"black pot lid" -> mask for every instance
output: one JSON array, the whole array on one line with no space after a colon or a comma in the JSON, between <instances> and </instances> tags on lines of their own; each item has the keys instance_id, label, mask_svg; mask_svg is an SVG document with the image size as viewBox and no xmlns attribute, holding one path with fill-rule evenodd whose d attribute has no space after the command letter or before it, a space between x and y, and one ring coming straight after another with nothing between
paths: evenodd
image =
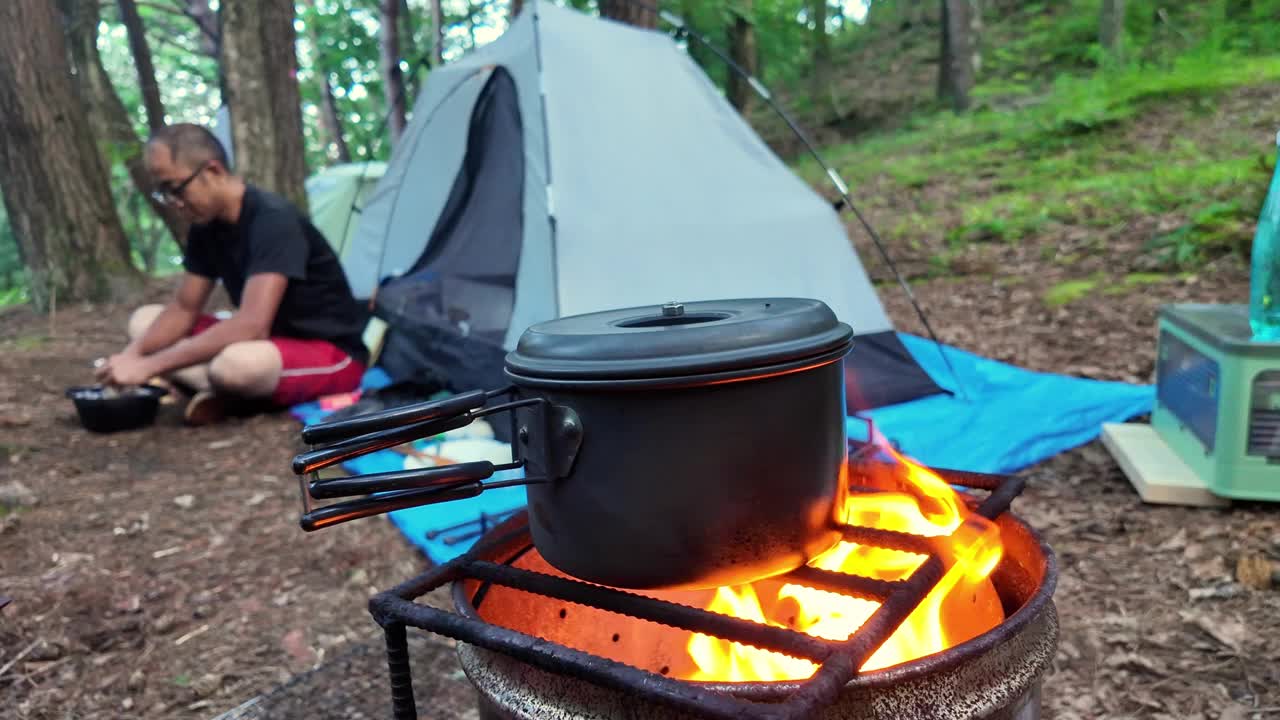
<instances>
[{"instance_id":1,"label":"black pot lid","mask_svg":"<svg viewBox=\"0 0 1280 720\"><path fill-rule=\"evenodd\" d=\"M818 300L795 298L763 298L671 303L568 316L531 326L523 333L515 350L506 356L506 369L514 377L568 380L588 380L664 378L745 370L789 363L849 348L853 333L851 327L840 321L826 304Z\"/></svg>"}]
</instances>

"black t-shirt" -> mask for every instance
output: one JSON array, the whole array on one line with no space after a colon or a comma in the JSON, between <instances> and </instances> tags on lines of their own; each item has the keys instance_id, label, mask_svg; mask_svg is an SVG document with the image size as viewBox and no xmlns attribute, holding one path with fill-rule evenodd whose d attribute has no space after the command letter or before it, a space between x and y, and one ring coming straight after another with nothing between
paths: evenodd
<instances>
[{"instance_id":1,"label":"black t-shirt","mask_svg":"<svg viewBox=\"0 0 1280 720\"><path fill-rule=\"evenodd\" d=\"M247 185L239 218L235 224L217 220L190 228L183 266L188 272L221 281L236 307L240 307L243 290L250 275L266 272L280 273L288 278L288 285L277 311L271 334L280 337L328 340L360 362L366 363L368 354L361 336L368 319L367 312L354 298L339 261L324 237L296 207L280 195Z\"/></svg>"}]
</instances>

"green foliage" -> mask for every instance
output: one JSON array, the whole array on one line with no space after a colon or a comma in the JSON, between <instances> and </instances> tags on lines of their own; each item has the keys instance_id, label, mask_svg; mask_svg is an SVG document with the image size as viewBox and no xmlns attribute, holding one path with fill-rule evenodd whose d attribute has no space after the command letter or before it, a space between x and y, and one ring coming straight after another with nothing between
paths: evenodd
<instances>
[{"instance_id":1,"label":"green foliage","mask_svg":"<svg viewBox=\"0 0 1280 720\"><path fill-rule=\"evenodd\" d=\"M1192 212L1187 222L1171 232L1155 235L1145 244L1144 249L1155 254L1165 266L1183 269L1192 268L1215 256L1230 252L1245 256L1250 252L1252 238L1249 232L1249 222L1256 218L1257 204L1251 203L1251 209L1246 209L1243 203L1233 200L1225 202L1216 202Z\"/></svg>"},{"instance_id":2,"label":"green foliage","mask_svg":"<svg viewBox=\"0 0 1280 720\"><path fill-rule=\"evenodd\" d=\"M17 242L5 211L2 199L0 199L0 307L21 303L27 301L25 273L19 252Z\"/></svg>"},{"instance_id":3,"label":"green foliage","mask_svg":"<svg viewBox=\"0 0 1280 720\"><path fill-rule=\"evenodd\" d=\"M1163 29L1128 32L1125 61L1103 60L1096 50L1098 0L1061 3L1019 4L1003 16L988 16L985 69L975 93L977 109L961 116L922 106L897 130L868 134L855 142L828 148L826 156L838 166L855 193L873 186L877 195L897 194L930 205L946 219L932 224L898 222L887 226L886 237L901 243L917 243L922 226L950 248L973 242L1017 242L1028 235L1060 232L1065 227L1086 229L1098 236L1147 218L1159 218L1161 231L1151 231L1145 249L1163 268L1190 269L1226 252L1247 255L1274 154L1267 136L1250 127L1245 100L1239 110L1223 111L1220 106L1234 89L1257 86L1261 97L1273 95L1280 82L1280 48L1276 48L1280 0L1254 0L1248 19L1228 19L1223 2L1165 7ZM1130 0L1127 31L1151 24L1157 3ZM821 169L803 157L796 164L803 177L822 186ZM1150 127L1166 133L1169 126L1183 129L1180 135L1166 138L1148 134ZM1069 297L1080 285L1059 291Z\"/></svg>"},{"instance_id":4,"label":"green foliage","mask_svg":"<svg viewBox=\"0 0 1280 720\"><path fill-rule=\"evenodd\" d=\"M1042 298L1045 304L1051 307L1059 307L1083 298L1092 292L1099 285L1099 278L1074 280L1058 283L1045 292Z\"/></svg>"},{"instance_id":5,"label":"green foliage","mask_svg":"<svg viewBox=\"0 0 1280 720\"><path fill-rule=\"evenodd\" d=\"M867 0L862 18L858 3L828 0L826 33L842 116L809 96L815 69L812 0L753 0L749 14L739 0L654 0L726 51L734 18L745 13L754 25L760 76L803 121L808 113L832 133L872 127L872 132L826 151L856 192L873 184L878 194L899 193L914 199L913 208L886 223L886 236L919 250L933 240L931 273L948 273L952 251L969 242L1011 242L1071 225L1098 235L1142 217L1160 218L1144 248L1168 268L1190 268L1221 253L1248 251L1249 231L1270 175L1271 147L1216 115L1224 91L1247 86L1280 87L1280 0L1128 1L1121 55L1106 57L1098 45L1099 0L983 0L982 69L973 93L975 110L963 115L936 111L931 94L938 49L938 3L918 0ZM379 55L379 0L297 0L297 46L307 162L312 172L336 159L322 131L320 74L328 77L353 159L388 159L391 149ZM221 103L218 67L195 23L157 2L140 6L169 120L209 122ZM138 265L160 274L178 271L179 249L124 173L123 158L113 149L111 187ZM446 61L497 36L507 27L509 0L444 0ZM136 70L114 2L105 2L99 45L103 62L141 137L147 130ZM430 71L424 63L434 39L429 0L408 0L410 33L401 33L402 66L408 86L408 109ZM0 208L0 305L25 301L24 274L11 230ZM1156 141L1143 136L1149 112L1219 122L1214 132ZM690 40L685 47L717 85L725 85L727 67L709 50ZM814 185L826 185L819 167L803 159L796 166ZM756 129L781 136L788 130L767 118ZM554 0L595 13L596 0Z\"/></svg>"},{"instance_id":6,"label":"green foliage","mask_svg":"<svg viewBox=\"0 0 1280 720\"><path fill-rule=\"evenodd\" d=\"M322 73L328 76L343 129L353 160L386 159L390 152L389 131L385 124L387 109L379 63L379 14L376 0L323 0L316 3L315 13L309 8L300 8L299 23L306 31L299 33L300 90L304 104L304 134L308 149L309 167L322 167L334 159L323 147L320 115L321 91L316 75ZM408 85L416 79L407 74L420 58L416 57L419 46L425 52L429 45L417 43L422 37L416 36L411 44L402 39L402 46L415 55L406 59L402 66ZM321 42L314 46L310 38L312 29ZM405 108L412 108L411 94Z\"/></svg>"}]
</instances>

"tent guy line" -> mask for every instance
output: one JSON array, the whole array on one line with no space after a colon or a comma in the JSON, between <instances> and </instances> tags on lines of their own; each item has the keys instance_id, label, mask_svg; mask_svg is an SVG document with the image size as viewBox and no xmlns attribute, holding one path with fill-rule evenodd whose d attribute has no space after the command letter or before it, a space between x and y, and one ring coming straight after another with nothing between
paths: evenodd
<instances>
[{"instance_id":1,"label":"tent guy line","mask_svg":"<svg viewBox=\"0 0 1280 720\"><path fill-rule=\"evenodd\" d=\"M704 35L694 30L680 17L668 11L659 9L641 0L619 0L654 14L677 29L680 37L691 37L701 44L746 81L756 94L779 116L802 143L814 159L824 170L825 174L842 198L841 205L850 209L873 242L904 292L947 367L955 385L955 394L964 398L963 383L943 348L925 313L885 247L879 235L852 201L847 185L836 169L826 162L802 128L779 104L765 85L752 74L748 72Z\"/></svg>"}]
</instances>

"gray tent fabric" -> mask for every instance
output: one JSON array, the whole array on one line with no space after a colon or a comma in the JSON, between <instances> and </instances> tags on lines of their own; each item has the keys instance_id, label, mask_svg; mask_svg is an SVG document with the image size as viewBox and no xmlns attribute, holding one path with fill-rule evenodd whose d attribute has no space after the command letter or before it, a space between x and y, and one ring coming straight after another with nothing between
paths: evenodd
<instances>
[{"instance_id":1,"label":"gray tent fabric","mask_svg":"<svg viewBox=\"0 0 1280 720\"><path fill-rule=\"evenodd\" d=\"M210 130L222 145L226 153L230 166L234 168L234 152L231 123L230 108L224 104L216 112Z\"/></svg>"},{"instance_id":2,"label":"gray tent fabric","mask_svg":"<svg viewBox=\"0 0 1280 720\"><path fill-rule=\"evenodd\" d=\"M771 151L693 61L667 36L533 0L500 38L430 75L400 144L362 217L347 265L349 280L358 297L371 297L405 350L404 371L450 357L434 369L457 381L502 382L473 372L475 367L501 367L493 358L513 348L527 326L557 317L629 306L747 297L790 296L821 299L859 335L850 371L850 406L874 407L941 391L901 345L836 211ZM483 149L489 159L478 161L477 137L496 146ZM486 359L457 354L463 344ZM494 250L502 242L515 243L510 253ZM482 135L505 122L506 132ZM522 154L501 164L502 152Z\"/></svg>"},{"instance_id":3,"label":"gray tent fabric","mask_svg":"<svg viewBox=\"0 0 1280 720\"><path fill-rule=\"evenodd\" d=\"M448 198L421 258L408 274L387 285L377 298L382 309L399 327L416 326L424 332L437 328L450 328L500 347L507 333L515 300L517 266L522 245L523 154L521 120L512 76L498 68L490 76L476 104L467 139L465 155Z\"/></svg>"}]
</instances>

